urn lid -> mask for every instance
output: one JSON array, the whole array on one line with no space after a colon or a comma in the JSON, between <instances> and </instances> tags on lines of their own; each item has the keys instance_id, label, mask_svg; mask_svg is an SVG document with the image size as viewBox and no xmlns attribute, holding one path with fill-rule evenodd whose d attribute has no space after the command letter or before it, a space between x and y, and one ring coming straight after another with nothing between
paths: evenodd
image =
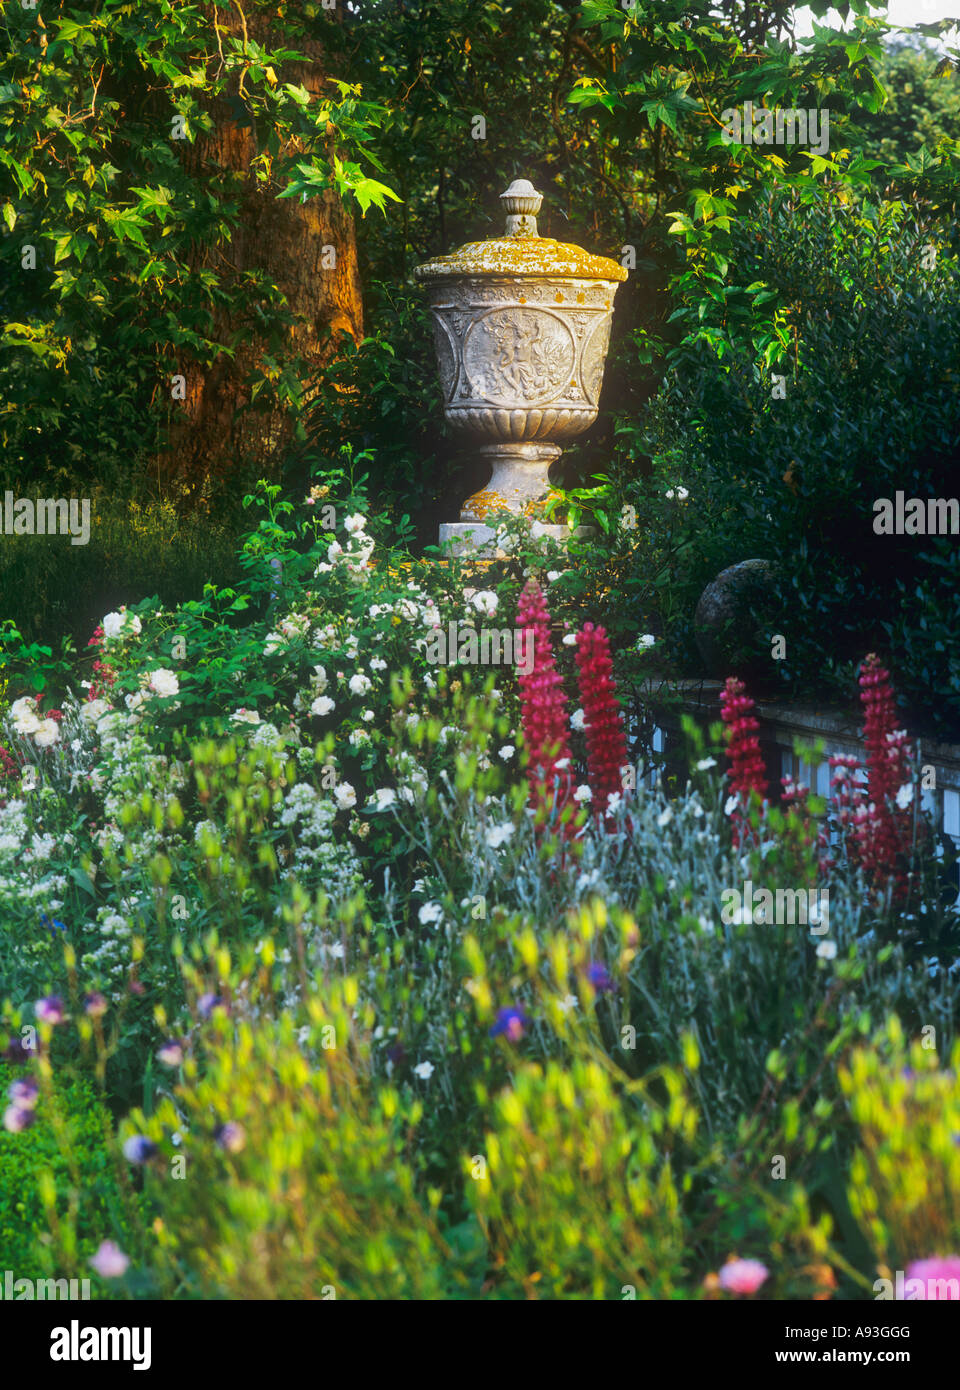
<instances>
[{"instance_id":1,"label":"urn lid","mask_svg":"<svg viewBox=\"0 0 960 1390\"><path fill-rule=\"evenodd\" d=\"M465 244L451 254L434 258L416 267L414 271L415 278L423 282L443 280L448 277L485 276L543 276L622 281L627 280L627 270L618 262L606 257L589 253L577 246L537 235L536 213L541 209L542 197L528 180L518 179L499 197L506 213L506 234L500 238Z\"/></svg>"}]
</instances>

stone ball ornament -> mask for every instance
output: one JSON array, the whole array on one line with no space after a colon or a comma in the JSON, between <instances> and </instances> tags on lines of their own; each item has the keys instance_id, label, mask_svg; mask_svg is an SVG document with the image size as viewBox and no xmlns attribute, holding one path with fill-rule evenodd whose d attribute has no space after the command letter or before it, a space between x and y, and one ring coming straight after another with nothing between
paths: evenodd
<instances>
[{"instance_id":1,"label":"stone ball ornament","mask_svg":"<svg viewBox=\"0 0 960 1390\"><path fill-rule=\"evenodd\" d=\"M549 496L548 469L562 452L562 443L579 435L595 421L611 329L614 295L628 271L614 260L538 235L536 217L543 199L528 180L516 179L500 197L506 216L505 236L471 244L415 267L414 275L428 293L445 418L491 464L491 480L463 504L459 522L441 525L439 538L460 553L488 546L496 534L483 518L500 509L537 517ZM566 526L546 527L561 540L568 534Z\"/></svg>"},{"instance_id":2,"label":"stone ball ornament","mask_svg":"<svg viewBox=\"0 0 960 1390\"><path fill-rule=\"evenodd\" d=\"M750 648L758 642L775 611L770 585L774 575L774 565L764 558L751 558L725 568L705 587L699 599L694 616L694 639L708 675L720 679L734 672L739 675L755 677L764 671L748 655Z\"/></svg>"}]
</instances>

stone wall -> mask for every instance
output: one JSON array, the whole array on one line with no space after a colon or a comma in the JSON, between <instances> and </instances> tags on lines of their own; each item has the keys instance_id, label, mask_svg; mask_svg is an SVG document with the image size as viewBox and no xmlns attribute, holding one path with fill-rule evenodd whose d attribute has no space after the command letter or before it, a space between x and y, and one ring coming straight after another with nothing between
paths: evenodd
<instances>
[{"instance_id":1,"label":"stone wall","mask_svg":"<svg viewBox=\"0 0 960 1390\"><path fill-rule=\"evenodd\" d=\"M796 705L757 702L756 715L761 725L760 740L766 761L769 782L777 799L782 776L804 783L819 795L828 796L830 788L829 756L849 753L864 763L866 755L858 714ZM684 773L681 715L689 714L704 726L720 720L719 696L724 684L716 680L697 681L648 682L635 690L632 702L628 704L628 728L635 745L634 756L648 750L665 767ZM952 838L960 851L960 745L915 740L921 764L935 768L935 789L924 791L922 804L933 816L938 829ZM799 739L808 747L822 741L825 750L815 765L794 753L794 741Z\"/></svg>"}]
</instances>

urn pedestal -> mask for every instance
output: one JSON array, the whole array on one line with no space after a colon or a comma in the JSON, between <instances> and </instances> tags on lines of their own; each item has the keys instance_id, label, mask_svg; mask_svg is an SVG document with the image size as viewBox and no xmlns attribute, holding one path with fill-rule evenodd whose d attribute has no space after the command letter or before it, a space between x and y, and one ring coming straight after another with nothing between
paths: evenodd
<instances>
[{"instance_id":1,"label":"urn pedestal","mask_svg":"<svg viewBox=\"0 0 960 1390\"><path fill-rule=\"evenodd\" d=\"M419 265L413 274L428 290L445 417L454 430L476 441L477 451L493 466L488 484L464 502L458 522L440 526L440 540L452 542L454 552L488 552L497 534L484 520L499 509L540 519L549 494L548 469L562 451L562 443L584 432L596 419L616 290L628 273L619 263L537 234L536 216L543 198L527 180L516 180L500 198L508 216L505 237L466 245L455 252ZM569 534L566 526L544 527L561 540Z\"/></svg>"}]
</instances>

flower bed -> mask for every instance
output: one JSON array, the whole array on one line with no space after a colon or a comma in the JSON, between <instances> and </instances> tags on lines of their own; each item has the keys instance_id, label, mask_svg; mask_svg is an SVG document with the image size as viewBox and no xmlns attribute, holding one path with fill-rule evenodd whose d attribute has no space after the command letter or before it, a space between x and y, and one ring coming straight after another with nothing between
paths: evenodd
<instances>
[{"instance_id":1,"label":"flower bed","mask_svg":"<svg viewBox=\"0 0 960 1390\"><path fill-rule=\"evenodd\" d=\"M170 613L150 600L104 617L85 666L57 701L14 692L2 735L6 758L0 809L0 969L4 983L0 1073L8 1094L0 1156L8 1172L32 1134L69 1155L72 1123L58 1097L75 1079L104 1123L102 1140L78 1154L70 1185L98 1202L71 1202L66 1179L35 1176L37 1266L137 1297L572 1298L872 1298L883 1271L956 1258L960 1211L942 1195L960 1190L956 916L939 891L934 831L924 823L907 736L890 741L890 682L874 661L863 664L869 730L866 798L841 771L831 803L796 787L771 806L748 691L728 682L720 727L696 731L682 782L648 778L630 766L609 638L568 597L569 558L529 520L502 529L503 560L479 571L379 556L366 516L350 508L334 536L311 506L297 522L271 493L244 550L245 582ZM450 626L534 632L532 667L448 665L431 658L431 637ZM924 1169L890 1181L904 1105L925 1134Z\"/></svg>"}]
</instances>

